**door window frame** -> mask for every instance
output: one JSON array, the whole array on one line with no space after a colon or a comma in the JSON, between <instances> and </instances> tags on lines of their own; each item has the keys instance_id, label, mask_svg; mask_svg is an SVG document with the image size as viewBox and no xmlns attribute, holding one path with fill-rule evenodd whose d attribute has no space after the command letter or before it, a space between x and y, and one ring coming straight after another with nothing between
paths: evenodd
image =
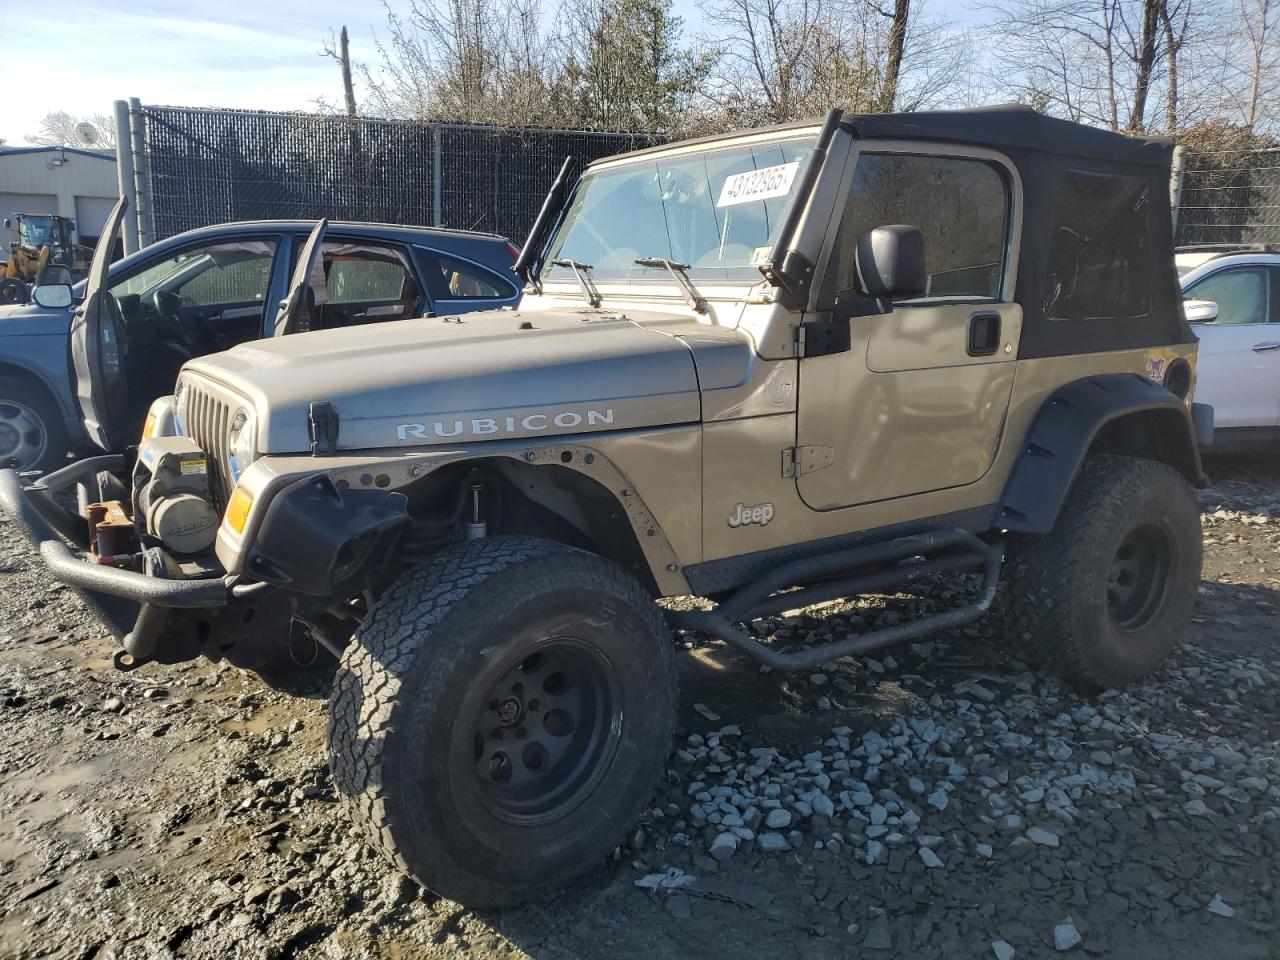
<instances>
[{"instance_id":1,"label":"door window frame","mask_svg":"<svg viewBox=\"0 0 1280 960\"><path fill-rule=\"evenodd\" d=\"M514 279L508 280L489 267L473 259L445 249L414 243L415 253L425 254L437 258L445 258L473 268L484 277L493 277L496 282L491 284L497 289L507 288L513 291L508 296L490 297L433 297L434 303L465 304L491 304L496 307L519 300L521 289ZM420 269L427 269L419 257L415 257Z\"/></svg>"},{"instance_id":2,"label":"door window frame","mask_svg":"<svg viewBox=\"0 0 1280 960\"><path fill-rule=\"evenodd\" d=\"M162 261L172 259L194 250L208 247L252 241L274 242L275 246L269 276L266 303L271 301L271 289L286 236L278 233L230 234L219 237L195 239L187 243L176 245L163 251L159 257L141 258L127 270L113 276L109 269L103 285L104 292L109 294L116 285L129 281Z\"/></svg>"},{"instance_id":3,"label":"door window frame","mask_svg":"<svg viewBox=\"0 0 1280 960\"><path fill-rule=\"evenodd\" d=\"M399 254L397 258L406 266L419 291L419 306L414 316L431 315L435 310L435 302L413 250L416 245L371 234L365 235L349 234L329 229L324 232L317 255L318 262L322 262L324 246L328 244L345 244L379 246L394 250ZM309 233L294 234L286 277L291 278L302 250L308 239Z\"/></svg>"},{"instance_id":4,"label":"door window frame","mask_svg":"<svg viewBox=\"0 0 1280 960\"><path fill-rule=\"evenodd\" d=\"M1004 260L1000 294L997 298L970 296L923 297L893 302L893 308L933 307L950 304L1014 303L1019 262L1024 210L1024 195L1022 182L1017 170L1008 157L994 149L949 143L885 139L856 141L849 152L820 255L821 269L814 281L824 299L837 293L833 271L839 271L839 264L834 262L833 254L846 211L849 192L852 188L856 164L863 154L894 154L975 160L985 162L997 168L1004 178L1008 203L1005 229ZM821 309L831 309L831 302L824 302ZM926 237L926 258L928 254L928 241Z\"/></svg>"},{"instance_id":5,"label":"door window frame","mask_svg":"<svg viewBox=\"0 0 1280 960\"><path fill-rule=\"evenodd\" d=\"M1276 285L1280 278L1280 266L1264 263L1236 263L1223 266L1198 278L1186 288L1181 290L1182 301L1204 299L1194 294L1194 288L1207 281L1231 273L1256 270L1262 273L1264 278L1263 305L1266 318L1260 323L1218 323L1216 319L1211 321L1199 321L1194 325L1222 329L1242 327L1270 327L1280 324L1280 316L1276 316L1277 290Z\"/></svg>"}]
</instances>

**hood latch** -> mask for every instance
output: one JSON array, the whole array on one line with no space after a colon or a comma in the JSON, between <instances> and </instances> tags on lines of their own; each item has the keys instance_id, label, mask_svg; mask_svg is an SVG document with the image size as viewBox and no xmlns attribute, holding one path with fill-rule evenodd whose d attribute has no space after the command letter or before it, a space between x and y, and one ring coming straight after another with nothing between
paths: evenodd
<instances>
[{"instance_id":1,"label":"hood latch","mask_svg":"<svg viewBox=\"0 0 1280 960\"><path fill-rule=\"evenodd\" d=\"M309 407L308 423L312 457L335 453L339 432L340 420L337 408L330 401L312 401Z\"/></svg>"}]
</instances>

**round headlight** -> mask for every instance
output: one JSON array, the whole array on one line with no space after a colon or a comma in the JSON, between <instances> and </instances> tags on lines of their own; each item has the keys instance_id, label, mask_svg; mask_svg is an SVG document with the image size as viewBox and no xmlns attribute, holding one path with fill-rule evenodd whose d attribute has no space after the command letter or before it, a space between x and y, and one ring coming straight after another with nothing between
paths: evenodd
<instances>
[{"instance_id":1,"label":"round headlight","mask_svg":"<svg viewBox=\"0 0 1280 960\"><path fill-rule=\"evenodd\" d=\"M229 466L233 481L237 482L243 472L256 458L255 443L255 420L248 411L241 409L234 414L231 422L228 441Z\"/></svg>"},{"instance_id":2,"label":"round headlight","mask_svg":"<svg viewBox=\"0 0 1280 960\"><path fill-rule=\"evenodd\" d=\"M188 394L187 386L184 380L179 379L175 389L173 408L175 433L180 436L186 436L186 430Z\"/></svg>"}]
</instances>

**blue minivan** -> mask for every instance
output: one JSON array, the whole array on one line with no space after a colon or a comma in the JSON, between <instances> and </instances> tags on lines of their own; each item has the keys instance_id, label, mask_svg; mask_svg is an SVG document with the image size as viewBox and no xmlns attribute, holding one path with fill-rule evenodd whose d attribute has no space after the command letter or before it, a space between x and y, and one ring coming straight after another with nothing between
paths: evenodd
<instances>
[{"instance_id":1,"label":"blue minivan","mask_svg":"<svg viewBox=\"0 0 1280 960\"><path fill-rule=\"evenodd\" d=\"M298 332L491 309L519 304L522 288L511 271L519 250L502 236L436 228L338 222L253 221L198 228L158 242L109 266L104 286L109 308L118 313L120 381L126 385L125 415L114 433L136 439L151 401L171 391L179 368L189 359L256 339ZM44 290L37 303L0 307L0 466L26 470L50 470L71 455L94 450L83 423L69 344L71 326L85 282L72 292ZM275 329L278 303L287 295L292 268L309 236L315 232L321 245L307 292L308 303L291 329Z\"/></svg>"}]
</instances>

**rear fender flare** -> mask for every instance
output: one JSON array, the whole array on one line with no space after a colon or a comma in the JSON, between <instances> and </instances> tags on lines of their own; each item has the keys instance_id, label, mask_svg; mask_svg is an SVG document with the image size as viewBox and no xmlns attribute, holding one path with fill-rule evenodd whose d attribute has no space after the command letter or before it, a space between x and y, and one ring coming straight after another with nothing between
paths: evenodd
<instances>
[{"instance_id":1,"label":"rear fender flare","mask_svg":"<svg viewBox=\"0 0 1280 960\"><path fill-rule=\"evenodd\" d=\"M1053 529L1062 506L1086 456L1092 451L1137 456L1164 462L1179 470L1191 483L1203 487L1205 480L1188 405L1159 383L1135 373L1114 373L1088 377L1065 384L1045 400L1034 420L1001 497L994 526L1018 532L1047 533Z\"/></svg>"}]
</instances>

